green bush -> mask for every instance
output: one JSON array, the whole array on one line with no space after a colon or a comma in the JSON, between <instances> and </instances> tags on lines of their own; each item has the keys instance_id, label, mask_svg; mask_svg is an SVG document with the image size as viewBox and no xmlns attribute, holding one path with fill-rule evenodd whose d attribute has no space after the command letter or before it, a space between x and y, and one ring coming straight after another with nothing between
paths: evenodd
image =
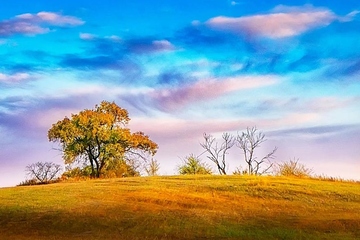
<instances>
[{"instance_id":1,"label":"green bush","mask_svg":"<svg viewBox=\"0 0 360 240\"><path fill-rule=\"evenodd\" d=\"M183 159L183 164L178 167L178 170L179 174L183 175L192 174L212 174L212 169L205 163L201 162L201 160L197 157L192 154L188 155L190 156L185 157L184 161Z\"/></svg>"}]
</instances>

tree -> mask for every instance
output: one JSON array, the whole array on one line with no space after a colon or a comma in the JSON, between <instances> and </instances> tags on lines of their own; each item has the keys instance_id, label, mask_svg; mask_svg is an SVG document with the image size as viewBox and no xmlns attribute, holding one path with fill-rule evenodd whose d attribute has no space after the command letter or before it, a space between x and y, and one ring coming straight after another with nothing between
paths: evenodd
<instances>
[{"instance_id":1,"label":"tree","mask_svg":"<svg viewBox=\"0 0 360 240\"><path fill-rule=\"evenodd\" d=\"M274 155L277 149L276 147L269 153L260 159L255 156L255 150L260 147L261 144L266 141L265 134L261 132L257 132L257 128L255 127L249 128L248 126L247 131L237 135L236 142L236 146L242 150L244 155L244 159L247 164L248 170L247 168L247 173L253 175L260 175L268 172L271 167L274 164L269 161L274 158ZM265 165L265 169L261 167Z\"/></svg>"},{"instance_id":2,"label":"tree","mask_svg":"<svg viewBox=\"0 0 360 240\"><path fill-rule=\"evenodd\" d=\"M148 175L151 176L156 176L158 173L160 166L160 165L157 160L152 158L148 165L146 167L145 165L145 170Z\"/></svg>"},{"instance_id":3,"label":"tree","mask_svg":"<svg viewBox=\"0 0 360 240\"><path fill-rule=\"evenodd\" d=\"M62 169L60 165L50 162L37 162L26 166L25 170L27 175L31 177L29 178L35 179L39 182L43 184L43 183L47 183L53 180L58 176Z\"/></svg>"},{"instance_id":4,"label":"tree","mask_svg":"<svg viewBox=\"0 0 360 240\"><path fill-rule=\"evenodd\" d=\"M183 175L194 174L211 174L212 172L211 168L207 165L206 164L201 162L200 159L192 154L188 155L190 156L185 157L185 158L182 165L178 167L178 170L179 174Z\"/></svg>"},{"instance_id":5,"label":"tree","mask_svg":"<svg viewBox=\"0 0 360 240\"><path fill-rule=\"evenodd\" d=\"M100 105L96 105L94 109L90 110L86 109L76 114L72 114L70 118L66 117L62 120L52 125L48 132L48 139L52 142L59 142L62 147L63 154L63 158L66 164L70 164L77 161L91 165L91 178L100 177L103 170L109 160L122 160L128 158L132 158L136 156L145 160L144 153L154 155L158 149L158 145L142 132L131 133L127 125L130 120L127 110L123 109L112 102L103 101Z\"/></svg>"},{"instance_id":6,"label":"tree","mask_svg":"<svg viewBox=\"0 0 360 240\"><path fill-rule=\"evenodd\" d=\"M226 156L228 152L228 151L235 143L235 139L231 134L227 133L223 133L222 137L223 141L219 147L218 142L214 141L217 140L211 135L204 133L203 137L204 137L205 142L200 144L210 156L208 156L209 159L216 164L217 167L220 174L226 175Z\"/></svg>"}]
</instances>

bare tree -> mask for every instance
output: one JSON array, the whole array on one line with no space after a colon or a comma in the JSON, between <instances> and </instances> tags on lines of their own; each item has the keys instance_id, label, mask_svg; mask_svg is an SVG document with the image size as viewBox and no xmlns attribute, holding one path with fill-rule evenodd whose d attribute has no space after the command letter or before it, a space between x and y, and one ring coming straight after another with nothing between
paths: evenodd
<instances>
[{"instance_id":1,"label":"bare tree","mask_svg":"<svg viewBox=\"0 0 360 240\"><path fill-rule=\"evenodd\" d=\"M50 162L37 162L26 166L25 172L26 170L27 175L34 179L35 179L41 183L47 183L56 178L61 171L62 170L61 165Z\"/></svg>"},{"instance_id":2,"label":"bare tree","mask_svg":"<svg viewBox=\"0 0 360 240\"><path fill-rule=\"evenodd\" d=\"M205 150L209 155L208 157L211 161L215 163L217 167L220 174L222 175L226 175L226 156L228 152L228 151L235 143L235 137L228 133L223 133L222 137L223 141L220 145L216 141L215 137L209 134L204 133L203 137L204 137L205 142L200 144Z\"/></svg>"},{"instance_id":3,"label":"bare tree","mask_svg":"<svg viewBox=\"0 0 360 240\"><path fill-rule=\"evenodd\" d=\"M256 127L249 128L249 126L245 131L237 135L236 142L236 146L242 150L244 155L244 159L247 164L248 169L247 170L248 174L260 175L268 172L270 168L271 168L273 164L270 160L274 158L274 155L278 147L276 147L269 153L263 157L259 159L254 154L255 150L260 147L261 144L266 141L265 134L261 132L256 132L258 131ZM266 166L263 168L261 167Z\"/></svg>"},{"instance_id":4,"label":"bare tree","mask_svg":"<svg viewBox=\"0 0 360 240\"><path fill-rule=\"evenodd\" d=\"M152 158L145 168L146 173L150 176L156 176L158 173L160 166L160 165L157 160Z\"/></svg>"}]
</instances>

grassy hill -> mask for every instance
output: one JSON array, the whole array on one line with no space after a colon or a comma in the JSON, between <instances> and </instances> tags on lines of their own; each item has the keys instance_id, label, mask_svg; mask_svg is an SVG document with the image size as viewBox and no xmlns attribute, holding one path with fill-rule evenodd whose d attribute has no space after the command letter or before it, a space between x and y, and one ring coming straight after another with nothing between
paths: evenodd
<instances>
[{"instance_id":1,"label":"grassy hill","mask_svg":"<svg viewBox=\"0 0 360 240\"><path fill-rule=\"evenodd\" d=\"M149 177L97 180L69 183L0 189L0 239L14 239L18 240L29 239L132 239L343 239L360 239L360 183L338 182L271 177L235 176L173 176L171 177Z\"/></svg>"}]
</instances>

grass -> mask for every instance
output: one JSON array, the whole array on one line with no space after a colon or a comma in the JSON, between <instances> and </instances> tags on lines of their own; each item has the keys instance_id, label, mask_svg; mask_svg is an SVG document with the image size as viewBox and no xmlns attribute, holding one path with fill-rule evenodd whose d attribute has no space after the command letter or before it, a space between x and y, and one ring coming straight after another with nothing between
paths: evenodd
<instances>
[{"instance_id":1,"label":"grass","mask_svg":"<svg viewBox=\"0 0 360 240\"><path fill-rule=\"evenodd\" d=\"M360 184L353 182L338 182L278 177L228 176L172 176L170 177L145 177L98 180L0 189L0 239L40 239L191 239L360 239Z\"/></svg>"}]
</instances>

